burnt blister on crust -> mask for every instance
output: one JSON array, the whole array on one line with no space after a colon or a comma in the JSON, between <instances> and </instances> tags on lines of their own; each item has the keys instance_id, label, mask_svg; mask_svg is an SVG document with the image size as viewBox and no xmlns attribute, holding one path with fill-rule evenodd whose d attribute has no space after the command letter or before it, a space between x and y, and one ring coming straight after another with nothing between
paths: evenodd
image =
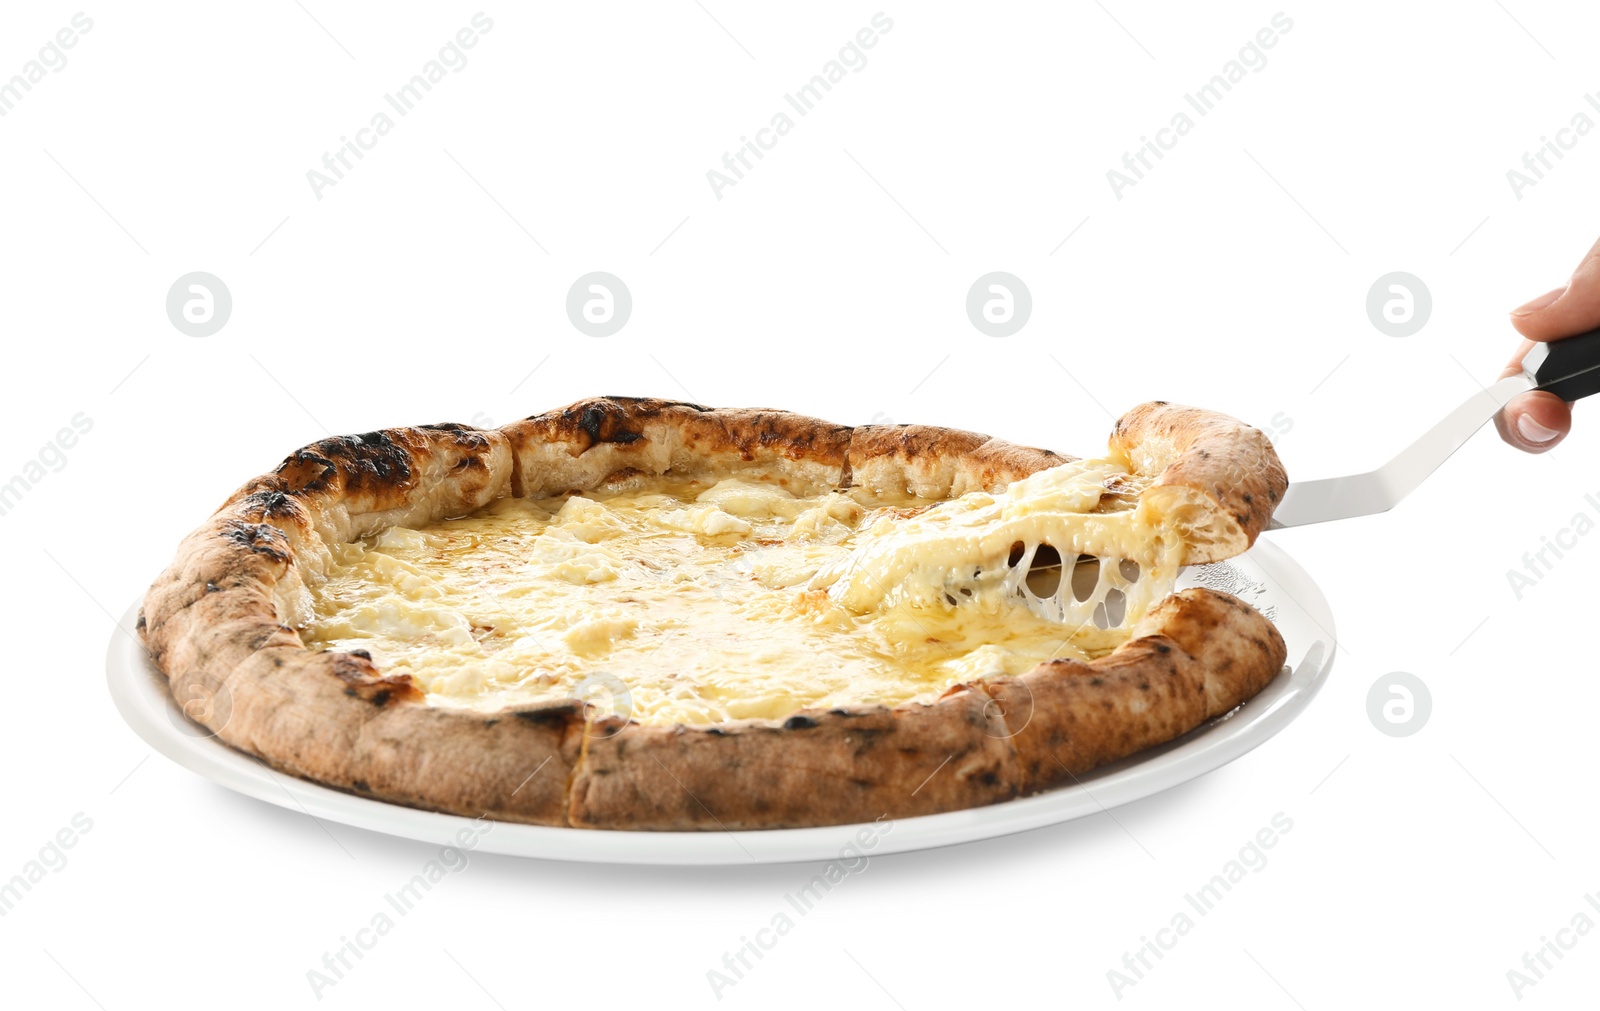
<instances>
[{"instance_id":1,"label":"burnt blister on crust","mask_svg":"<svg viewBox=\"0 0 1600 1011\"><path fill-rule=\"evenodd\" d=\"M321 493L332 488L339 471L332 461L319 453L314 452L308 447L295 452L276 468L273 475L275 484L293 494L300 495Z\"/></svg>"},{"instance_id":2,"label":"burnt blister on crust","mask_svg":"<svg viewBox=\"0 0 1600 1011\"><path fill-rule=\"evenodd\" d=\"M290 495L279 489L257 491L245 496L240 503L242 511L260 520L301 518L304 514L303 507Z\"/></svg>"},{"instance_id":3,"label":"burnt blister on crust","mask_svg":"<svg viewBox=\"0 0 1600 1011\"><path fill-rule=\"evenodd\" d=\"M286 535L276 527L265 523L249 523L235 518L223 522L219 532L219 536L237 546L258 555L264 556L274 561L287 564L293 557Z\"/></svg>"},{"instance_id":4,"label":"burnt blister on crust","mask_svg":"<svg viewBox=\"0 0 1600 1011\"><path fill-rule=\"evenodd\" d=\"M480 452L488 450L493 444L488 432L482 429L456 423L437 423L427 425L417 426L419 431L434 433L451 436L451 444L461 449L471 452Z\"/></svg>"},{"instance_id":5,"label":"burnt blister on crust","mask_svg":"<svg viewBox=\"0 0 1600 1011\"><path fill-rule=\"evenodd\" d=\"M617 415L609 413L600 405L592 404L579 411L577 425L594 443L609 442L628 444L643 437L641 433L627 429L620 424Z\"/></svg>"},{"instance_id":6,"label":"burnt blister on crust","mask_svg":"<svg viewBox=\"0 0 1600 1011\"><path fill-rule=\"evenodd\" d=\"M418 484L425 460L445 458L455 472L478 472L475 481L461 486L470 492L491 478L490 456L501 433L453 423L441 423L410 428L389 429L323 439L291 454L269 475L242 488L238 504L243 514L264 520L305 522L316 505L311 498L330 492L365 498L377 509L403 503Z\"/></svg>"},{"instance_id":7,"label":"burnt blister on crust","mask_svg":"<svg viewBox=\"0 0 1600 1011\"><path fill-rule=\"evenodd\" d=\"M362 492L410 487L415 479L411 450L400 442L389 431L375 431L353 436L335 437L315 444L325 456L337 464L343 476L347 491Z\"/></svg>"},{"instance_id":8,"label":"burnt blister on crust","mask_svg":"<svg viewBox=\"0 0 1600 1011\"><path fill-rule=\"evenodd\" d=\"M245 498L267 503L273 493L285 493L285 499L326 492L341 484L344 493L364 494L381 498L409 492L418 480L412 454L433 448L410 444L428 437L419 435L423 429L395 429L332 437L314 443L291 454L275 471L269 487L253 491ZM486 433L457 426L464 430L440 432L462 449L473 451L485 450L491 444ZM286 516L293 513L291 505L284 506ZM446 426L429 426L438 430Z\"/></svg>"},{"instance_id":9,"label":"burnt blister on crust","mask_svg":"<svg viewBox=\"0 0 1600 1011\"><path fill-rule=\"evenodd\" d=\"M562 727L582 717L583 703L577 699L559 701L511 711L510 715L535 726Z\"/></svg>"},{"instance_id":10,"label":"burnt blister on crust","mask_svg":"<svg viewBox=\"0 0 1600 1011\"><path fill-rule=\"evenodd\" d=\"M600 444L610 443L626 445L644 439L644 434L629 424L659 414L659 410L653 411L640 409L639 404L650 403L632 398L600 398L569 406L554 416L546 415L537 420L555 421L558 429L581 443L584 450Z\"/></svg>"},{"instance_id":11,"label":"burnt blister on crust","mask_svg":"<svg viewBox=\"0 0 1600 1011\"><path fill-rule=\"evenodd\" d=\"M576 457L602 445L630 446L636 443L649 444L660 433L669 433L676 452L703 456L736 455L745 463L764 457L783 457L845 467L851 428L781 411L762 408L710 408L689 402L627 397L601 397L583 400L554 411L532 417L501 430L515 446L532 442L563 446ZM522 479L514 472L513 488L522 489ZM513 461L520 465L520 454Z\"/></svg>"},{"instance_id":12,"label":"burnt blister on crust","mask_svg":"<svg viewBox=\"0 0 1600 1011\"><path fill-rule=\"evenodd\" d=\"M359 657L352 653L326 653L331 674L345 683L345 694L361 698L379 707L386 705L391 701L422 701L424 692L410 674L382 675L369 658Z\"/></svg>"}]
</instances>

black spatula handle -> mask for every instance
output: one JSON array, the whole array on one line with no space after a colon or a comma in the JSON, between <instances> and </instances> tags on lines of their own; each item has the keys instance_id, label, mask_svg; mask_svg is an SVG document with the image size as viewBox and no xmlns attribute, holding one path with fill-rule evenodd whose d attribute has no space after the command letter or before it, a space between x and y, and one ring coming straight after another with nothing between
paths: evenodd
<instances>
[{"instance_id":1,"label":"black spatula handle","mask_svg":"<svg viewBox=\"0 0 1600 1011\"><path fill-rule=\"evenodd\" d=\"M1571 402L1600 392L1600 328L1583 334L1555 341L1537 343L1524 358L1523 369L1536 380L1537 389L1555 394L1565 401Z\"/></svg>"}]
</instances>

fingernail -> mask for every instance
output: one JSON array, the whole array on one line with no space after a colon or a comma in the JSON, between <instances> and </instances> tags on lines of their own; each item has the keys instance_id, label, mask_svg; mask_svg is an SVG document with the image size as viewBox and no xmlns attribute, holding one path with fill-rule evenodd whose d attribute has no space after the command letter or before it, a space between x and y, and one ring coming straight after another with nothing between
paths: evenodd
<instances>
[{"instance_id":1,"label":"fingernail","mask_svg":"<svg viewBox=\"0 0 1600 1011\"><path fill-rule=\"evenodd\" d=\"M1558 299L1568 289L1564 286L1552 290L1511 311L1511 315L1519 317L1531 314L1536 311L1548 306Z\"/></svg>"},{"instance_id":2,"label":"fingernail","mask_svg":"<svg viewBox=\"0 0 1600 1011\"><path fill-rule=\"evenodd\" d=\"M1529 414L1524 413L1517 418L1516 426L1519 433L1529 444L1540 445L1555 439L1560 433L1535 422Z\"/></svg>"}]
</instances>

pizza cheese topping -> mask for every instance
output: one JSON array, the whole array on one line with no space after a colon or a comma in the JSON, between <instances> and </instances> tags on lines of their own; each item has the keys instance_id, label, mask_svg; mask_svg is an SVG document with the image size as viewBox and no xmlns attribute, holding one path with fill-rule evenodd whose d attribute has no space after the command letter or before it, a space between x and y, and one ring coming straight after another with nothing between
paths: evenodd
<instances>
[{"instance_id":1,"label":"pizza cheese topping","mask_svg":"<svg viewBox=\"0 0 1600 1011\"><path fill-rule=\"evenodd\" d=\"M862 532L853 551L823 568L810 582L852 612L865 613L906 602L920 609L963 598L981 601L1019 599L1036 613L1074 627L1093 621L1102 628L1136 618L1171 591L1181 553L1175 525L1143 508L1138 493L1151 479L1130 474L1121 464L1110 458L1075 462L1037 472L996 494L970 493L900 521L884 517ZM1038 579L1046 551L1055 565L1066 559L1106 560L1089 577L1088 588L1069 571L1054 581Z\"/></svg>"},{"instance_id":2,"label":"pizza cheese topping","mask_svg":"<svg viewBox=\"0 0 1600 1011\"><path fill-rule=\"evenodd\" d=\"M313 613L301 632L312 648L367 651L383 671L414 675L436 705L483 709L576 695L603 702L645 724L702 724L749 717L780 719L802 708L934 700L951 685L983 676L1023 673L1046 659L1101 656L1128 638L1127 628L1170 591L1176 568L1170 533L1150 524L1137 510L1137 478L1109 459L1043 470L997 494L973 493L946 501L882 500L858 488L799 498L777 484L733 478L715 482L647 478L623 489L541 500L505 498L467 517L384 533L335 547L327 579L312 589ZM1108 560L1086 579L1072 577L1080 552ZM1065 571L1045 568L1051 549L1070 561Z\"/></svg>"},{"instance_id":3,"label":"pizza cheese topping","mask_svg":"<svg viewBox=\"0 0 1600 1011\"><path fill-rule=\"evenodd\" d=\"M443 423L316 441L245 484L187 538L145 596L136 630L178 702L226 688L229 705L193 715L225 743L295 775L372 798L430 810L549 826L672 831L833 825L962 810L1031 794L1183 734L1254 696L1282 671L1287 647L1273 624L1243 601L1204 587L1168 593L1175 564L1203 564L1245 552L1268 523L1288 478L1264 434L1220 413L1152 400L1117 419L1103 460L1078 462L973 432L919 425L844 426L779 410L716 408L648 398L594 397L491 430Z\"/></svg>"}]
</instances>

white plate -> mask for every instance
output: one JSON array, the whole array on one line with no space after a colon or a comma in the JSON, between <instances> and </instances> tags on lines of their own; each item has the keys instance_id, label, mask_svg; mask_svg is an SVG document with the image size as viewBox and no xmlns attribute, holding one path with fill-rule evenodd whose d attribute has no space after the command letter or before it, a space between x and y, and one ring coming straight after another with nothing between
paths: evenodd
<instances>
[{"instance_id":1,"label":"white plate","mask_svg":"<svg viewBox=\"0 0 1600 1011\"><path fill-rule=\"evenodd\" d=\"M1180 586L1202 585L1239 595L1273 620L1287 641L1290 668L1249 702L1179 738L1083 776L1078 783L1034 796L985 807L903 819L888 830L879 825L874 854L938 847L1005 835L1096 814L1190 781L1247 753L1284 728L1306 707L1328 676L1335 650L1333 618L1324 597L1309 576L1285 552L1262 540L1248 554L1224 563L1187 568L1179 577ZM116 707L135 732L157 750L187 768L242 794L322 819L441 845L450 844L458 830L474 825L472 819L414 809L350 794L271 770L188 722L172 699L165 680L132 635L136 604L108 649L108 682ZM829 860L842 856L863 825L719 832L638 832L585 830L500 823L479 838L478 848L494 853L587 862L672 865L704 865Z\"/></svg>"}]
</instances>

